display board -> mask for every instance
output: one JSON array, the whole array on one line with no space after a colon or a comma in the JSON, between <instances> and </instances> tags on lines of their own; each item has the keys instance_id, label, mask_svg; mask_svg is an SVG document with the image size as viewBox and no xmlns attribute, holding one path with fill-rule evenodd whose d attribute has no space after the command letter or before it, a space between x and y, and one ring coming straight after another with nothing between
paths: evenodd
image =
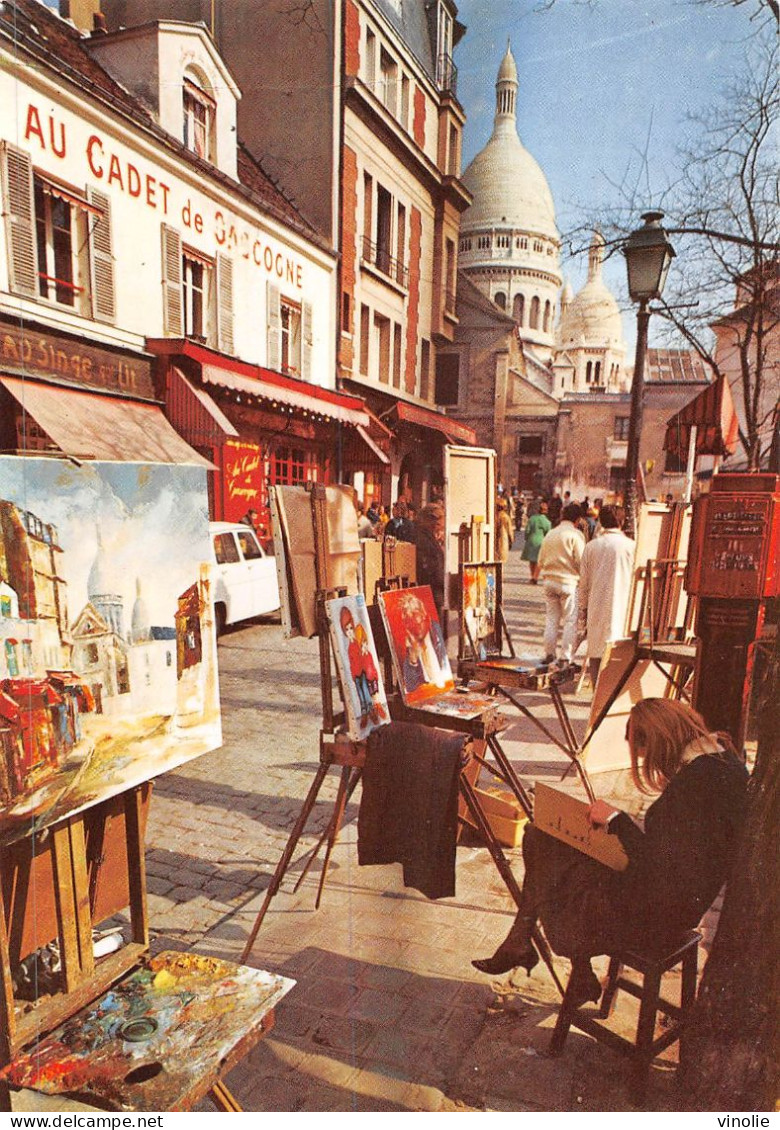
<instances>
[{"instance_id":1,"label":"display board","mask_svg":"<svg viewBox=\"0 0 780 1130\"><path fill-rule=\"evenodd\" d=\"M205 469L193 466L122 463L76 463L58 459L0 456L0 842L6 843L145 781L219 746L221 733Z\"/></svg>"},{"instance_id":2,"label":"display board","mask_svg":"<svg viewBox=\"0 0 780 1130\"><path fill-rule=\"evenodd\" d=\"M459 535L462 524L470 527L475 519L481 520L479 544L470 555L473 561L492 561L495 556L495 541L496 453L493 449L445 445L443 450L445 519L445 607L457 609L460 602L458 590L459 555Z\"/></svg>"}]
</instances>

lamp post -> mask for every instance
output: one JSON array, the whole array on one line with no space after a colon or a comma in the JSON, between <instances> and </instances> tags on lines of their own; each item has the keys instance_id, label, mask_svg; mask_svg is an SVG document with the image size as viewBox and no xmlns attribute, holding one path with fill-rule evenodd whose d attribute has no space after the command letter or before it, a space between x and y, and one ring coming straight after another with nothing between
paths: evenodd
<instances>
[{"instance_id":1,"label":"lamp post","mask_svg":"<svg viewBox=\"0 0 780 1130\"><path fill-rule=\"evenodd\" d=\"M632 301L638 303L636 352L632 387L626 462L625 506L626 512L625 533L635 538L637 507L637 484L643 405L645 358L647 350L650 301L660 297L663 290L671 261L675 253L661 224L663 212L651 211L641 215L645 225L630 234L624 248L627 266L629 294Z\"/></svg>"}]
</instances>

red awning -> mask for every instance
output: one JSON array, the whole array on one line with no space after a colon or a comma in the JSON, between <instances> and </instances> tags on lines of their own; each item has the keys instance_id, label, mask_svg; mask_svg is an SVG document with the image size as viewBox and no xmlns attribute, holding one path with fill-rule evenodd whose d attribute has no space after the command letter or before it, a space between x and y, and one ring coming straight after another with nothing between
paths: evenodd
<instances>
[{"instance_id":1,"label":"red awning","mask_svg":"<svg viewBox=\"0 0 780 1130\"><path fill-rule=\"evenodd\" d=\"M663 449L683 458L687 455L692 425L697 428L696 441L696 455L730 455L736 448L738 436L738 420L733 404L730 388L725 376L721 376L711 385L696 396L668 421Z\"/></svg>"},{"instance_id":2,"label":"red awning","mask_svg":"<svg viewBox=\"0 0 780 1130\"><path fill-rule=\"evenodd\" d=\"M176 366L168 368L166 402L166 408L168 419L180 434L197 447L216 447L226 439L238 437L239 432L207 391L194 385Z\"/></svg>"},{"instance_id":3,"label":"red awning","mask_svg":"<svg viewBox=\"0 0 780 1130\"><path fill-rule=\"evenodd\" d=\"M436 431L444 435L449 442L476 446L477 440L475 432L466 425L442 414L426 408L399 400L385 416L392 419L393 415L397 421L408 423Z\"/></svg>"},{"instance_id":4,"label":"red awning","mask_svg":"<svg viewBox=\"0 0 780 1130\"><path fill-rule=\"evenodd\" d=\"M357 426L368 427L369 419L362 401L356 398L301 381L258 367L250 376L212 364L203 364L201 374L204 382L243 393L278 404L300 409L313 415Z\"/></svg>"},{"instance_id":5,"label":"red awning","mask_svg":"<svg viewBox=\"0 0 780 1130\"><path fill-rule=\"evenodd\" d=\"M0 376L0 382L64 454L76 459L124 462L190 464L208 467L213 466L184 441L173 428L157 405L42 383L26 378Z\"/></svg>"}]
</instances>

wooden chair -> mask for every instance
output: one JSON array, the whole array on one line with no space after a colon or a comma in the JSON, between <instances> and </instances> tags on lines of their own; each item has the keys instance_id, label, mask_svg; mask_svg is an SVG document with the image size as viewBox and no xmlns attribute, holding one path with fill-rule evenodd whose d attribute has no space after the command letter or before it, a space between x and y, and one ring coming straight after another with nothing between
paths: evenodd
<instances>
[{"instance_id":1,"label":"wooden chair","mask_svg":"<svg viewBox=\"0 0 780 1130\"><path fill-rule=\"evenodd\" d=\"M628 950L610 956L609 972L598 1012L571 1005L567 988L549 1047L549 1055L561 1055L569 1029L573 1026L612 1048L630 1056L633 1062L630 1090L633 1103L640 1106L645 1095L651 1063L657 1054L679 1040L686 1017L695 1000L697 979L698 947L701 937L698 931L693 930L688 932L673 949L660 955ZM617 1034L600 1021L609 1018L619 988L639 999L640 1007L636 1037L633 1042ZM661 998L661 982L663 974L680 965L682 974L679 1006ZM655 1038L656 1017L659 1009L673 1021L659 1037ZM625 966L642 976L640 984L621 975Z\"/></svg>"}]
</instances>

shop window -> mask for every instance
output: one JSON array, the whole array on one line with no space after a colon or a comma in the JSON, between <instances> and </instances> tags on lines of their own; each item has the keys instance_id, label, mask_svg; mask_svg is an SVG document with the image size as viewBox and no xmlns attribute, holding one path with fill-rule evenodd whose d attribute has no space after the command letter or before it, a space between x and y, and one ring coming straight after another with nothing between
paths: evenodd
<instances>
[{"instance_id":1,"label":"shop window","mask_svg":"<svg viewBox=\"0 0 780 1130\"><path fill-rule=\"evenodd\" d=\"M628 439L630 417L626 416L617 416L614 420L614 439L623 441Z\"/></svg>"},{"instance_id":2,"label":"shop window","mask_svg":"<svg viewBox=\"0 0 780 1130\"><path fill-rule=\"evenodd\" d=\"M319 481L320 475L316 454L313 450L284 447L278 447L273 453L270 463L270 476L272 485L303 485L309 482Z\"/></svg>"},{"instance_id":3,"label":"shop window","mask_svg":"<svg viewBox=\"0 0 780 1130\"><path fill-rule=\"evenodd\" d=\"M197 155L209 161L213 161L214 147L214 132L216 104L213 97L206 90L203 83L190 76L185 76L183 88L183 140L186 148Z\"/></svg>"},{"instance_id":4,"label":"shop window","mask_svg":"<svg viewBox=\"0 0 780 1130\"><path fill-rule=\"evenodd\" d=\"M435 401L437 405L446 406L457 406L459 399L459 355L455 353L445 353L437 355L436 366Z\"/></svg>"}]
</instances>

